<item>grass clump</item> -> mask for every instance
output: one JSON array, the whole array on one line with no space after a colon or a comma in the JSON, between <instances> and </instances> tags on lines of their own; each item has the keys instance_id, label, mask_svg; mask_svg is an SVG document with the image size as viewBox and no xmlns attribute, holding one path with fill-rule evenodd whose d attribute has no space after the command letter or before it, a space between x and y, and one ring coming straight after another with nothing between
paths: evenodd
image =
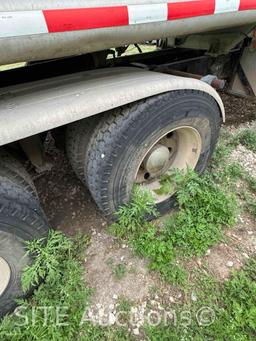
<instances>
[{"instance_id":1,"label":"grass clump","mask_svg":"<svg viewBox=\"0 0 256 341\"><path fill-rule=\"evenodd\" d=\"M118 301L117 310L119 318L119 321L123 324L128 324L130 320L131 311L133 304L131 301L125 298L122 298Z\"/></svg>"},{"instance_id":2,"label":"grass clump","mask_svg":"<svg viewBox=\"0 0 256 341\"><path fill-rule=\"evenodd\" d=\"M239 133L235 138L234 136L234 140L233 140L235 144L239 144L239 143L244 146L248 149L254 152L256 152L256 131L251 129L245 129Z\"/></svg>"},{"instance_id":3,"label":"grass clump","mask_svg":"<svg viewBox=\"0 0 256 341\"><path fill-rule=\"evenodd\" d=\"M245 191L241 193L240 196L243 199L244 203L244 209L255 217L256 217L256 200L255 196L254 196L249 193Z\"/></svg>"},{"instance_id":4,"label":"grass clump","mask_svg":"<svg viewBox=\"0 0 256 341\"><path fill-rule=\"evenodd\" d=\"M222 305L218 313L215 325L212 326L211 334L215 336L216 339L224 339L228 337L231 340L251 340L255 339L256 331L256 259L255 257L248 262L248 263L242 271L236 272L232 279L225 284L224 289L220 296L222 303Z\"/></svg>"},{"instance_id":5,"label":"grass clump","mask_svg":"<svg viewBox=\"0 0 256 341\"><path fill-rule=\"evenodd\" d=\"M190 169L185 176L178 172L175 177L175 183L176 193L179 211L166 221L163 228L159 228L156 224L145 221L144 216L149 215L156 214L154 201L150 193L141 191L137 188L134 193L132 202L121 208L118 212L118 223L113 224L110 229L116 236L127 239L129 244L139 255L149 259L149 268L160 272L164 279L170 282L181 283L186 279L186 273L181 267L176 264L177 256L181 254L186 256L199 255L203 255L207 250L211 246L217 242L222 238L222 227L233 225L235 222L237 207L235 196L229 194L222 188L215 184L211 176L207 173L201 177Z\"/></svg>"},{"instance_id":6,"label":"grass clump","mask_svg":"<svg viewBox=\"0 0 256 341\"><path fill-rule=\"evenodd\" d=\"M15 314L5 317L0 325L0 340L9 341L47 341L51 340L58 341L64 341L77 340L81 341L102 340L117 340L116 335L120 335L120 340L128 340L128 334L112 328L101 328L84 319L90 299L91 291L85 284L84 279L83 252L88 242L88 238L80 236L74 239L69 239L59 232L54 231L50 231L47 241L40 240L34 241L28 243L28 251L35 257L32 265L25 269L22 282L24 290L28 289L32 286L37 285L44 279L42 283L35 291L33 296L29 299L19 300L19 306L18 310Z\"/></svg>"},{"instance_id":7,"label":"grass clump","mask_svg":"<svg viewBox=\"0 0 256 341\"><path fill-rule=\"evenodd\" d=\"M228 159L231 154L237 145L237 142L236 142L231 134L224 130L222 130L219 139L218 143L213 155L211 162L211 168L215 169L221 167L225 166Z\"/></svg>"},{"instance_id":8,"label":"grass clump","mask_svg":"<svg viewBox=\"0 0 256 341\"><path fill-rule=\"evenodd\" d=\"M109 258L106 262L110 269L111 269L112 273L116 279L120 280L124 278L127 273L127 270L125 264L121 263L115 264L113 259L111 258Z\"/></svg>"},{"instance_id":9,"label":"grass clump","mask_svg":"<svg viewBox=\"0 0 256 341\"><path fill-rule=\"evenodd\" d=\"M195 172L189 171L185 176L179 175L175 178L178 187L177 194L177 199L180 209L177 215L169 219L166 226L167 233L174 246L182 251L182 254L202 256L209 247L222 239L222 228L233 225L236 220L237 204L235 195L229 194L227 190L215 183L212 177L209 173L205 173L202 177L198 176Z\"/></svg>"},{"instance_id":10,"label":"grass clump","mask_svg":"<svg viewBox=\"0 0 256 341\"><path fill-rule=\"evenodd\" d=\"M157 211L155 207L155 202L150 192L146 191L142 191L139 187L135 186L133 190L133 193L131 202L120 207L117 213L118 223L112 224L110 228L110 231L120 238L123 238L134 234L134 235L138 234L141 230L145 223L145 219L147 216L154 217L158 215Z\"/></svg>"}]
</instances>

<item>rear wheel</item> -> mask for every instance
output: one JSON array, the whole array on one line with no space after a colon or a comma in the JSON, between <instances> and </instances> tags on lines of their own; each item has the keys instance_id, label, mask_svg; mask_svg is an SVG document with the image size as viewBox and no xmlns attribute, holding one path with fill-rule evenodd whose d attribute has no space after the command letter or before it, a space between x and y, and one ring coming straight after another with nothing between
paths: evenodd
<instances>
[{"instance_id":1,"label":"rear wheel","mask_svg":"<svg viewBox=\"0 0 256 341\"><path fill-rule=\"evenodd\" d=\"M221 115L218 105L214 99L205 93L192 90L185 91L175 91L150 98L113 111L104 115L95 125L93 130L87 130L86 122L80 122L80 127L75 131L76 149L80 151L76 155L76 163L72 163L76 172L85 179L88 187L95 201L104 214L108 216L113 216L114 212L123 204L129 201L133 185L137 183L141 186L148 188L156 199L157 209L164 215L174 204L174 194L164 195L157 195L156 191L160 186L160 178L172 169L186 169L188 166L200 173L204 171L211 156L217 141L220 127ZM84 135L86 130L86 140Z\"/></svg>"}]
</instances>

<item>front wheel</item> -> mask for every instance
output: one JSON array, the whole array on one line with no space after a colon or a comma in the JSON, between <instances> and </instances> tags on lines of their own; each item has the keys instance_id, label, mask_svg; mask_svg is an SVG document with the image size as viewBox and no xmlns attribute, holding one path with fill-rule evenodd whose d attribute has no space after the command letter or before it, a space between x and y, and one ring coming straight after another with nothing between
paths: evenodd
<instances>
[{"instance_id":1,"label":"front wheel","mask_svg":"<svg viewBox=\"0 0 256 341\"><path fill-rule=\"evenodd\" d=\"M212 97L205 93L192 90L184 91L175 91L159 95L113 111L105 114L101 120L97 120L93 130L87 131L86 145L82 143L86 129L86 120L82 123L80 122L79 127L76 131L77 150L79 150L80 159L79 170L84 172L84 178L96 203L106 216L111 216L123 204L129 201L133 185L137 184L149 190L155 198L158 211L162 214L166 213L174 204L174 195L157 194L160 184L160 179L172 169L181 169L191 168L200 173L204 171L216 145L220 129L221 115L218 105Z\"/></svg>"}]
</instances>

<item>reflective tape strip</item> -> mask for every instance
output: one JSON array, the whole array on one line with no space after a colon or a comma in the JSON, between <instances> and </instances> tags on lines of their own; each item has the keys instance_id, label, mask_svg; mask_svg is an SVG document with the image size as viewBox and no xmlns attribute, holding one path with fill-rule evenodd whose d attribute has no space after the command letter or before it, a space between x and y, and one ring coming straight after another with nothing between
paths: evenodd
<instances>
[{"instance_id":1,"label":"reflective tape strip","mask_svg":"<svg viewBox=\"0 0 256 341\"><path fill-rule=\"evenodd\" d=\"M201 16L214 14L215 8L215 0L206 0L202 1L198 0L196 1L188 1L180 2L168 3L168 20L172 20L186 18Z\"/></svg>"},{"instance_id":2,"label":"reflective tape strip","mask_svg":"<svg viewBox=\"0 0 256 341\"><path fill-rule=\"evenodd\" d=\"M237 11L256 10L256 0L188 0L180 1L175 0L164 3L139 5L117 6L89 8L53 9L38 11L34 11L0 12L0 38L4 38L20 36L62 32L124 26L147 23L162 22L202 16L233 12Z\"/></svg>"},{"instance_id":3,"label":"reflective tape strip","mask_svg":"<svg viewBox=\"0 0 256 341\"><path fill-rule=\"evenodd\" d=\"M155 22L167 21L168 11L167 4L150 4L148 5L132 5L128 6L129 19L129 23L130 25Z\"/></svg>"},{"instance_id":4,"label":"reflective tape strip","mask_svg":"<svg viewBox=\"0 0 256 341\"><path fill-rule=\"evenodd\" d=\"M118 26L126 26L129 24L128 19L128 11L127 6L117 6L115 7L85 8L77 9L70 9L48 10L43 11L48 28L50 33L55 32L60 32L82 30L101 28L113 27Z\"/></svg>"},{"instance_id":5,"label":"reflective tape strip","mask_svg":"<svg viewBox=\"0 0 256 341\"><path fill-rule=\"evenodd\" d=\"M0 37L4 37L4 38L16 36L34 35L39 34L48 33L48 30L44 16L42 11L24 11L20 12L0 12Z\"/></svg>"},{"instance_id":6,"label":"reflective tape strip","mask_svg":"<svg viewBox=\"0 0 256 341\"><path fill-rule=\"evenodd\" d=\"M256 9L256 0L240 0L240 5L239 9L240 11L247 10L252 10Z\"/></svg>"},{"instance_id":7,"label":"reflective tape strip","mask_svg":"<svg viewBox=\"0 0 256 341\"><path fill-rule=\"evenodd\" d=\"M215 0L215 14L222 13L234 12L239 10L240 2L240 0Z\"/></svg>"}]
</instances>

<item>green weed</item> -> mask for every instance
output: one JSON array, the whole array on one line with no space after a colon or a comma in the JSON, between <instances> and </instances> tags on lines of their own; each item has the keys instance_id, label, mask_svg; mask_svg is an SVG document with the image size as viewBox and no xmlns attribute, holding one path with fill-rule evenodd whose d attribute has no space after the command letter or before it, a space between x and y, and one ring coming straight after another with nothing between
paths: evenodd
<instances>
[{"instance_id":1,"label":"green weed","mask_svg":"<svg viewBox=\"0 0 256 341\"><path fill-rule=\"evenodd\" d=\"M110 268L112 272L112 273L116 279L120 280L125 277L125 276L127 272L126 266L122 263L115 264L113 259L111 258L109 258L106 263Z\"/></svg>"},{"instance_id":2,"label":"green weed","mask_svg":"<svg viewBox=\"0 0 256 341\"><path fill-rule=\"evenodd\" d=\"M243 193L240 193L241 198L244 200L244 209L255 217L256 217L256 200L255 196L254 196L249 193L245 191L241 192Z\"/></svg>"},{"instance_id":3,"label":"green weed","mask_svg":"<svg viewBox=\"0 0 256 341\"><path fill-rule=\"evenodd\" d=\"M117 213L118 223L110 225L110 231L118 237L123 238L130 234L135 234L140 231L145 222L145 216L152 216L156 217L158 213L156 209L155 210L155 205L154 200L150 192L146 191L141 191L139 187L135 186L133 190L133 196L132 194L133 200L128 204L124 205L120 207Z\"/></svg>"},{"instance_id":4,"label":"green weed","mask_svg":"<svg viewBox=\"0 0 256 341\"><path fill-rule=\"evenodd\" d=\"M213 181L212 177L209 173L205 173L201 178L195 173L190 171L184 176L177 176L176 181L178 187L177 192L177 198L180 208L178 214L167 221L166 230L170 240L175 248L181 249L183 255L203 255L207 250L211 246L222 239L222 227L232 226L236 222L237 206L235 195L229 194L225 188L219 186Z\"/></svg>"},{"instance_id":5,"label":"green weed","mask_svg":"<svg viewBox=\"0 0 256 341\"><path fill-rule=\"evenodd\" d=\"M204 254L208 248L218 242L222 237L222 227L233 225L236 219L237 207L235 196L228 193L226 190L215 184L211 176L207 173L201 177L191 170L185 176L177 172L174 178L171 174L171 182L175 181L177 201L179 206L179 211L166 221L164 228L160 229L156 224L150 223L144 220L145 215L155 213L154 208L154 201L147 191L145 194L137 189L134 193L133 199L131 203L126 205L118 211L119 222L113 225L110 229L116 236L127 239L129 244L140 256L145 257L150 261L149 265L150 269L159 271L163 278L170 282L181 283L185 281L186 277L186 273L176 262L177 256L181 254L188 256ZM163 180L166 181L167 177Z\"/></svg>"},{"instance_id":6,"label":"green weed","mask_svg":"<svg viewBox=\"0 0 256 341\"><path fill-rule=\"evenodd\" d=\"M122 298L118 301L117 310L119 318L119 321L123 324L128 324L130 319L130 314L132 306L132 302L129 300L125 298Z\"/></svg>"},{"instance_id":7,"label":"green weed","mask_svg":"<svg viewBox=\"0 0 256 341\"><path fill-rule=\"evenodd\" d=\"M224 130L222 130L219 139L218 143L213 155L211 163L211 167L213 168L217 168L225 165L229 157L236 146L237 144L233 139L232 135Z\"/></svg>"},{"instance_id":8,"label":"green weed","mask_svg":"<svg viewBox=\"0 0 256 341\"><path fill-rule=\"evenodd\" d=\"M256 192L256 178L252 176L249 174L247 173L249 172L244 172L242 176L242 179L247 183L248 187L248 189L252 192Z\"/></svg>"},{"instance_id":9,"label":"green weed","mask_svg":"<svg viewBox=\"0 0 256 341\"><path fill-rule=\"evenodd\" d=\"M117 310L120 311L126 312L129 313L132 307L132 302L129 300L125 298L121 298L120 300L119 298Z\"/></svg>"},{"instance_id":10,"label":"green weed","mask_svg":"<svg viewBox=\"0 0 256 341\"><path fill-rule=\"evenodd\" d=\"M242 131L235 137L234 136L233 143L235 144L239 144L239 143L243 145L248 149L254 152L256 152L256 131L251 129L246 129Z\"/></svg>"}]
</instances>

